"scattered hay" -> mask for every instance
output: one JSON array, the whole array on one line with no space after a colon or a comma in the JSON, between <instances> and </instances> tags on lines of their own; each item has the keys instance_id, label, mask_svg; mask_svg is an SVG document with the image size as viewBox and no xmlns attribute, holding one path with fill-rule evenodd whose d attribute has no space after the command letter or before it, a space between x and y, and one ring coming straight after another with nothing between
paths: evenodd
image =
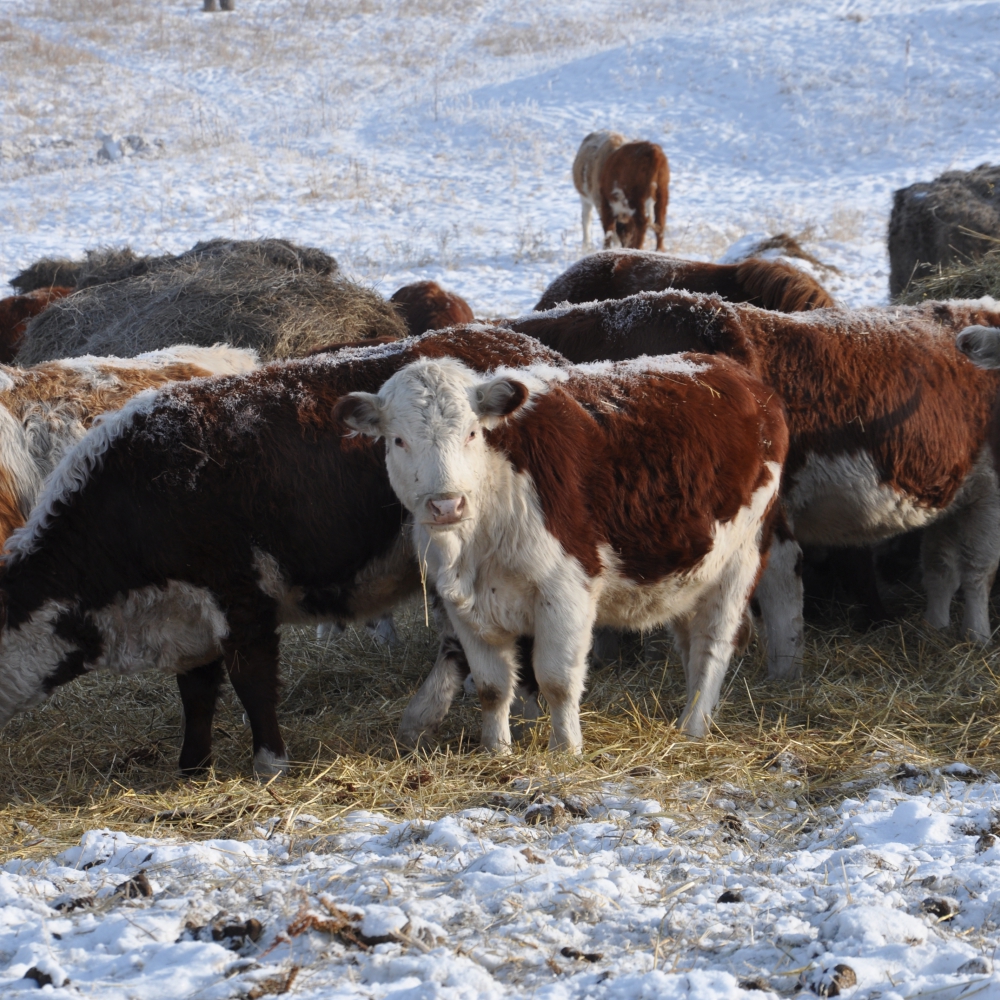
<instances>
[{"instance_id":1,"label":"scattered hay","mask_svg":"<svg viewBox=\"0 0 1000 1000\"><path fill-rule=\"evenodd\" d=\"M673 652L661 659L665 643L647 640L648 663L634 649L616 666L593 672L584 706L585 753L576 759L544 752L548 726L543 723L509 758L478 752L479 712L473 700L460 701L446 723L439 752L423 757L399 756L392 737L404 706L432 662L437 642L416 605L398 615L403 646L384 651L361 629L325 644L310 629L285 628L283 639L284 694L279 715L296 765L287 777L264 786L250 779L251 744L239 704L227 687L215 726L216 770L207 781L182 781L175 773L181 733L180 704L173 681L151 674L136 678L86 677L63 688L47 704L9 723L0 736L3 756L0 863L12 857L46 856L77 841L84 830L105 826L144 836L195 838L261 836L264 829L311 837L336 829L337 819L352 808L378 809L405 819L434 819L449 811L492 803L523 810L538 793L588 801L609 781L629 783L639 795L659 799L666 813L686 826L746 809L760 815L794 798L805 815L895 776L911 789L942 782L930 769L959 759L983 772L1000 768L998 649L980 650L922 626L916 598L904 623L864 635L847 629L842 608L821 628L809 628L804 681L788 687L766 681L762 654L754 648L730 672L716 731L704 741L686 741L672 725L685 700L683 673ZM306 831L295 819L304 812L320 821Z\"/></svg>"},{"instance_id":2,"label":"scattered hay","mask_svg":"<svg viewBox=\"0 0 1000 1000\"><path fill-rule=\"evenodd\" d=\"M978 259L946 266L939 266L927 276L911 281L896 300L902 304L918 304L927 300L974 299L986 296L1000 299L1000 240L990 240L998 246Z\"/></svg>"},{"instance_id":3,"label":"scattered hay","mask_svg":"<svg viewBox=\"0 0 1000 1000\"><path fill-rule=\"evenodd\" d=\"M333 274L337 263L320 251L299 248L280 240L248 241L213 241L199 245L177 257L128 259L129 250L94 254L78 277L84 284L77 293L42 313L28 327L17 358L18 364L29 365L52 359L88 354L127 357L180 343L208 346L220 342L256 349L264 360L299 356L328 344L380 336L403 337L407 329L392 306L373 290ZM135 271L126 278L115 278L123 269Z\"/></svg>"}]
</instances>

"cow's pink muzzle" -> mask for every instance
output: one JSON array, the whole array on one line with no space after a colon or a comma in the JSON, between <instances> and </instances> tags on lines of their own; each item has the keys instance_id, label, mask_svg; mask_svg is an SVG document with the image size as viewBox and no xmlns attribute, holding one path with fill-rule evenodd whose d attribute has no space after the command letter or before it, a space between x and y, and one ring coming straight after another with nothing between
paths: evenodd
<instances>
[{"instance_id":1,"label":"cow's pink muzzle","mask_svg":"<svg viewBox=\"0 0 1000 1000\"><path fill-rule=\"evenodd\" d=\"M459 523L464 519L467 508L465 496L447 496L429 499L425 504L426 514L425 524L437 526L445 526Z\"/></svg>"}]
</instances>

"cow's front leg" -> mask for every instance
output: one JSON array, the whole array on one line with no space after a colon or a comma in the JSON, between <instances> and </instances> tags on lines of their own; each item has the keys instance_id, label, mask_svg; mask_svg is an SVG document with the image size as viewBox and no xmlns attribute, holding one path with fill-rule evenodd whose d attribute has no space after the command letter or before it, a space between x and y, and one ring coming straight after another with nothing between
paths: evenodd
<instances>
[{"instance_id":1,"label":"cow's front leg","mask_svg":"<svg viewBox=\"0 0 1000 1000\"><path fill-rule=\"evenodd\" d=\"M403 747L413 749L425 747L432 741L445 718L453 701L470 673L470 667L464 650L448 620L441 624L438 655L432 670L408 704L402 717L397 735L397 741Z\"/></svg>"},{"instance_id":2,"label":"cow's front leg","mask_svg":"<svg viewBox=\"0 0 1000 1000\"><path fill-rule=\"evenodd\" d=\"M582 752L582 737L579 714L579 707L585 685L587 661L596 615L596 606L589 593L581 589L581 593L563 594L561 599L554 599L549 595L540 595L535 604L535 630L534 661L535 675L541 692L549 705L551 724L549 750L565 750L577 754Z\"/></svg>"},{"instance_id":3,"label":"cow's front leg","mask_svg":"<svg viewBox=\"0 0 1000 1000\"><path fill-rule=\"evenodd\" d=\"M581 206L582 244L585 251L591 249L591 221L593 206L590 200L581 196Z\"/></svg>"},{"instance_id":4,"label":"cow's front leg","mask_svg":"<svg viewBox=\"0 0 1000 1000\"><path fill-rule=\"evenodd\" d=\"M482 744L486 749L509 754L511 744L510 709L517 677L516 636L511 636L508 642L495 645L484 642L475 631L464 623L451 605L446 602L449 618L465 653L480 701L482 713Z\"/></svg>"},{"instance_id":5,"label":"cow's front leg","mask_svg":"<svg viewBox=\"0 0 1000 1000\"><path fill-rule=\"evenodd\" d=\"M179 768L183 774L192 775L205 771L211 765L212 728L219 689L224 679L223 662L221 658L176 676L183 708L184 720L183 743L179 761Z\"/></svg>"}]
</instances>

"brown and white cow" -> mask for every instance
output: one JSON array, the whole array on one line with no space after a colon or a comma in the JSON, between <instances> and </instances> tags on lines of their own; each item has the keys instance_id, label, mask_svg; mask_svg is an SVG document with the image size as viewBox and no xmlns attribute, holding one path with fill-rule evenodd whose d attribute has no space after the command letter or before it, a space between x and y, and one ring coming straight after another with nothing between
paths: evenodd
<instances>
[{"instance_id":1,"label":"brown and white cow","mask_svg":"<svg viewBox=\"0 0 1000 1000\"><path fill-rule=\"evenodd\" d=\"M276 717L279 623L365 620L376 616L419 587L420 574L403 531L404 514L389 485L381 449L364 439L350 439L332 411L339 397L354 390L375 390L400 368L421 356L455 356L485 371L507 364L566 363L531 339L504 329L470 328L264 367L247 374L200 379L141 393L97 424L65 457L50 477L25 526L12 534L0 573L0 725L74 678L97 668L125 674L152 668L177 675L186 721L180 768L195 771L209 760L215 700L226 668L252 728L255 765L263 774L281 770L286 752Z\"/></svg>"},{"instance_id":2,"label":"brown and white cow","mask_svg":"<svg viewBox=\"0 0 1000 1000\"><path fill-rule=\"evenodd\" d=\"M611 153L627 141L623 135L613 131L603 130L589 133L582 141L575 158L572 169L573 182L581 200L582 241L585 249L591 247L591 234L590 229L592 214L595 208L600 215L601 195L601 176L604 165Z\"/></svg>"},{"instance_id":3,"label":"brown and white cow","mask_svg":"<svg viewBox=\"0 0 1000 1000\"><path fill-rule=\"evenodd\" d=\"M545 311L566 303L581 303L624 298L643 291L682 290L719 295L731 302L746 302L763 308L785 312L801 311L835 306L833 298L814 278L789 264L755 258L728 265L686 260L648 251L619 249L595 252L579 260L550 283L535 307L535 311Z\"/></svg>"},{"instance_id":4,"label":"brown and white cow","mask_svg":"<svg viewBox=\"0 0 1000 1000\"><path fill-rule=\"evenodd\" d=\"M220 344L210 348L179 346L145 354L132 359L85 357L47 362L28 368L0 365L0 548L14 529L24 524L46 477L52 472L67 450L82 438L98 416L119 408L139 392L171 383L220 374L237 374L257 368L257 353Z\"/></svg>"},{"instance_id":5,"label":"brown and white cow","mask_svg":"<svg viewBox=\"0 0 1000 1000\"><path fill-rule=\"evenodd\" d=\"M626 142L608 156L601 173L599 211L605 235L605 247L624 247L641 249L644 245L647 228L652 228L656 238L656 250L663 250L668 205L670 173L667 159L660 145L645 141Z\"/></svg>"},{"instance_id":6,"label":"brown and white cow","mask_svg":"<svg viewBox=\"0 0 1000 1000\"><path fill-rule=\"evenodd\" d=\"M44 311L51 303L72 293L75 289L68 287L55 286L36 289L29 292L0 299L0 363L8 364L14 361L30 319Z\"/></svg>"},{"instance_id":7,"label":"brown and white cow","mask_svg":"<svg viewBox=\"0 0 1000 1000\"><path fill-rule=\"evenodd\" d=\"M550 748L581 752L579 709L594 624L636 628L670 624L686 671L688 701L679 725L691 736L705 735L767 546L788 438L777 396L730 359L685 355L562 369L544 365L483 375L454 360L418 360L397 373L376 393L354 392L337 405L344 423L373 438L384 438L390 482L413 519L413 542L466 653L483 710L482 744L492 750L510 748L509 711L517 675L517 637L534 636L533 672L552 712Z\"/></svg>"},{"instance_id":8,"label":"brown and white cow","mask_svg":"<svg viewBox=\"0 0 1000 1000\"><path fill-rule=\"evenodd\" d=\"M411 336L416 336L432 330L444 329L455 325L474 322L475 317L468 303L460 296L444 289L434 281L423 281L406 285L397 290L390 299L403 319Z\"/></svg>"},{"instance_id":9,"label":"brown and white cow","mask_svg":"<svg viewBox=\"0 0 1000 1000\"><path fill-rule=\"evenodd\" d=\"M792 678L801 672L802 600L799 545L866 546L919 527L924 528L922 560L927 597L925 617L934 628L949 625L951 601L961 586L965 600L963 627L969 638L983 643L991 637L987 596L1000 558L1000 491L989 442L1000 377L975 367L955 348L956 333L971 325L1000 326L1000 305L991 300L931 302L916 306L783 314L726 302L717 297L665 292L529 315L510 326L541 340L577 363L687 350L730 354L756 372L786 403L791 440L783 487L784 505L795 536L777 536L758 592L768 643L769 675ZM982 335L965 334L967 350Z\"/></svg>"}]
</instances>

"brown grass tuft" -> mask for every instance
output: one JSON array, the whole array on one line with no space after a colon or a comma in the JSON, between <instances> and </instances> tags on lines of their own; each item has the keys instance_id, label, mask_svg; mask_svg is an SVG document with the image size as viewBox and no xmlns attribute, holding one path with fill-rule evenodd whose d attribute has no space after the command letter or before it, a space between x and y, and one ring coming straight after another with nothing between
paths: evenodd
<instances>
[{"instance_id":1,"label":"brown grass tuft","mask_svg":"<svg viewBox=\"0 0 1000 1000\"><path fill-rule=\"evenodd\" d=\"M939 265L936 271L920 279L914 280L902 291L897 300L900 304L916 304L928 300L975 299L984 296L1000 298L1000 241L984 236L997 246L978 259L945 266Z\"/></svg>"},{"instance_id":2,"label":"brown grass tuft","mask_svg":"<svg viewBox=\"0 0 1000 1000\"><path fill-rule=\"evenodd\" d=\"M144 836L253 837L267 820L292 833L302 813L318 818L320 833L349 809L377 809L409 819L432 819L453 810L511 799L525 803L534 790L593 797L607 781L626 782L679 818L726 808L725 800L766 810L793 797L806 813L893 775L904 762L911 776L958 759L983 770L1000 769L998 651L962 644L921 624L915 600L904 622L863 635L841 625L809 629L805 679L788 687L765 681L763 659L756 648L731 669L716 731L704 741L685 741L672 726L685 698L678 659L660 639L634 643L618 665L593 672L584 706L585 754L576 759L545 752L545 722L509 757L493 757L476 749L480 717L472 699L457 703L437 752L421 757L400 755L392 738L403 708L432 661L437 641L416 604L398 615L403 645L392 652L380 648L362 629L325 644L310 629L286 628L283 637L284 696L279 714L296 764L284 779L263 786L250 779L250 742L239 705L228 688L216 722L216 769L205 781L181 781L174 769L179 750L180 710L173 680L150 674L135 678L87 677L60 690L47 704L7 724L0 743L3 758L0 860L49 854L76 842L86 829L109 827Z\"/></svg>"}]
</instances>

